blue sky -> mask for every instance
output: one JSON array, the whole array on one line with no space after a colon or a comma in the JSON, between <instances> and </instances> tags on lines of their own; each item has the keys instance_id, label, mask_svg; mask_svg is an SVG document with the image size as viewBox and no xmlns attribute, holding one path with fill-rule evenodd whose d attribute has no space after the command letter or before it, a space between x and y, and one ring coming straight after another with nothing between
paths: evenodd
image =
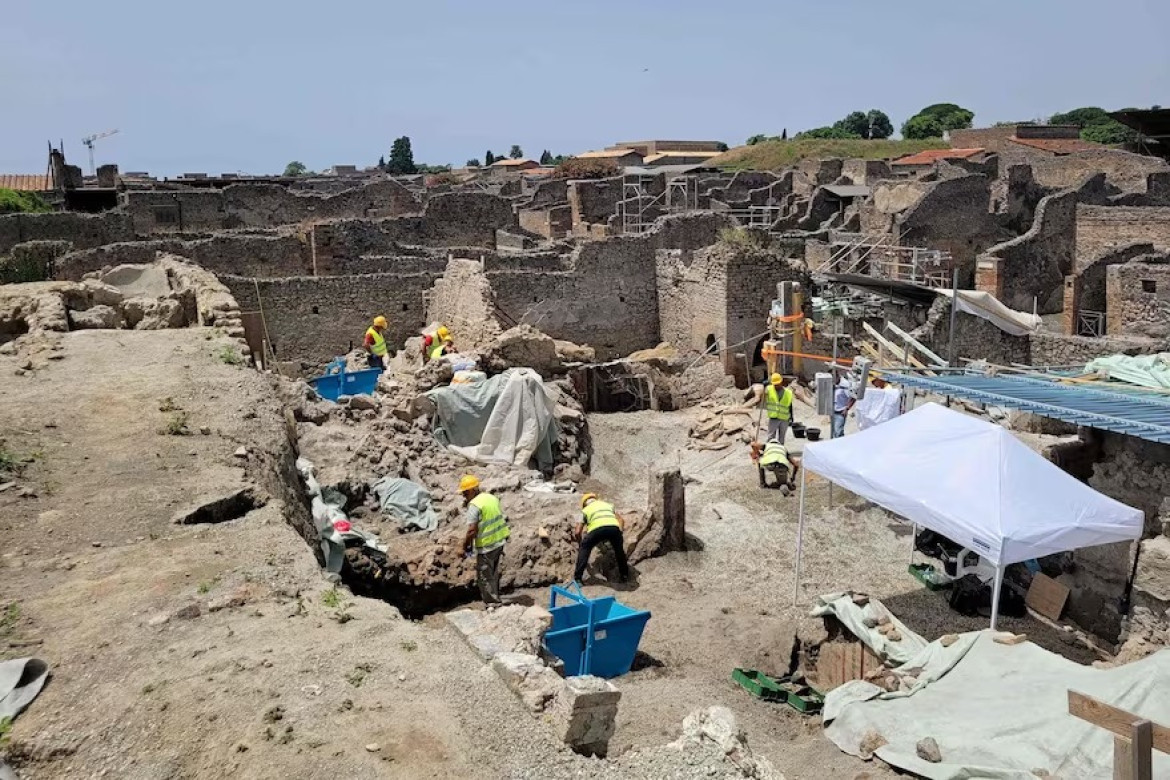
<instances>
[{"instance_id":1,"label":"blue sky","mask_svg":"<svg viewBox=\"0 0 1170 780\"><path fill-rule=\"evenodd\" d=\"M269 173L298 158L311 168L375 162L397 135L410 135L418 162L458 164L520 143L527 154L577 152L639 137L717 139L735 146L754 133L778 134L831 123L853 109L882 108L897 125L927 103L956 102L976 112L976 125L1040 117L1079 106L1170 105L1170 0L991 0L958 4L910 0L738 0L720 3L691 0L462 0L232 0L98 0L4 0L0 21L0 173L43 172L47 139L64 139L71 162L84 165L83 135L118 127L120 134L98 142L98 161L167 176L188 171Z\"/></svg>"}]
</instances>

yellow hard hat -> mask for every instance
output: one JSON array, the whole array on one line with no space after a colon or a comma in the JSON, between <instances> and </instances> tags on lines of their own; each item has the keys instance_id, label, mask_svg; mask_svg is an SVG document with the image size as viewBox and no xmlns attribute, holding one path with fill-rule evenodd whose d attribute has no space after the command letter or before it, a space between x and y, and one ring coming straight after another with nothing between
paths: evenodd
<instances>
[{"instance_id":1,"label":"yellow hard hat","mask_svg":"<svg viewBox=\"0 0 1170 780\"><path fill-rule=\"evenodd\" d=\"M372 324L376 327L385 328L389 325L386 317L378 315L374 319Z\"/></svg>"},{"instance_id":2,"label":"yellow hard hat","mask_svg":"<svg viewBox=\"0 0 1170 780\"><path fill-rule=\"evenodd\" d=\"M439 326L436 333L440 340L445 340L449 337L449 333L448 329L444 326Z\"/></svg>"},{"instance_id":3,"label":"yellow hard hat","mask_svg":"<svg viewBox=\"0 0 1170 780\"><path fill-rule=\"evenodd\" d=\"M781 374L777 373L773 373L770 378L770 383L773 385L779 385L783 384L784 380Z\"/></svg>"},{"instance_id":4,"label":"yellow hard hat","mask_svg":"<svg viewBox=\"0 0 1170 780\"><path fill-rule=\"evenodd\" d=\"M474 475L466 475L461 478L459 485L459 491L463 492L480 487L480 481Z\"/></svg>"},{"instance_id":5,"label":"yellow hard hat","mask_svg":"<svg viewBox=\"0 0 1170 780\"><path fill-rule=\"evenodd\" d=\"M598 498L597 494L591 493L587 493L582 496L581 501L581 507L584 508L589 502Z\"/></svg>"}]
</instances>

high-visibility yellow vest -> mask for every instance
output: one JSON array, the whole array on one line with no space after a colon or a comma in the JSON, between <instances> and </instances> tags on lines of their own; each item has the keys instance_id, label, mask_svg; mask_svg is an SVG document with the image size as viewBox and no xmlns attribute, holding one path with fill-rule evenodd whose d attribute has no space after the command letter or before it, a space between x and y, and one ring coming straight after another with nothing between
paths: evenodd
<instances>
[{"instance_id":1,"label":"high-visibility yellow vest","mask_svg":"<svg viewBox=\"0 0 1170 780\"><path fill-rule=\"evenodd\" d=\"M765 392L766 412L770 419L791 420L791 408L793 400L793 391L788 387L784 387L782 393L778 393L775 386L769 385Z\"/></svg>"},{"instance_id":2,"label":"high-visibility yellow vest","mask_svg":"<svg viewBox=\"0 0 1170 780\"><path fill-rule=\"evenodd\" d=\"M587 533L606 526L620 526L613 504L598 500L594 500L581 510L585 518Z\"/></svg>"},{"instance_id":3,"label":"high-visibility yellow vest","mask_svg":"<svg viewBox=\"0 0 1170 780\"><path fill-rule=\"evenodd\" d=\"M776 442L770 441L766 445L762 456L759 462L760 466L766 466L778 463L788 468L792 468L786 450L784 446Z\"/></svg>"},{"instance_id":4,"label":"high-visibility yellow vest","mask_svg":"<svg viewBox=\"0 0 1170 780\"><path fill-rule=\"evenodd\" d=\"M437 344L431 351L429 358L431 360L436 360L440 358L443 354L444 346L443 344Z\"/></svg>"},{"instance_id":5,"label":"high-visibility yellow vest","mask_svg":"<svg viewBox=\"0 0 1170 780\"><path fill-rule=\"evenodd\" d=\"M493 495L486 493L480 493L469 502L480 511L475 545L476 549L481 549L495 545L510 537L510 530L507 524L507 519L502 512L499 500Z\"/></svg>"},{"instance_id":6,"label":"high-visibility yellow vest","mask_svg":"<svg viewBox=\"0 0 1170 780\"><path fill-rule=\"evenodd\" d=\"M366 335L372 337L373 341L371 348L371 352L376 356L385 356L387 353L387 347L385 339L373 326L367 330Z\"/></svg>"}]
</instances>

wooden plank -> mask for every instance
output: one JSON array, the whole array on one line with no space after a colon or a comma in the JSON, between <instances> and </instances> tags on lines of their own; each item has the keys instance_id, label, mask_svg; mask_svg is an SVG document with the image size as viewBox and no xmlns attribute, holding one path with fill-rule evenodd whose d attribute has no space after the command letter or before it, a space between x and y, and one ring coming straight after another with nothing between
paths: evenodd
<instances>
[{"instance_id":1,"label":"wooden plank","mask_svg":"<svg viewBox=\"0 0 1170 780\"><path fill-rule=\"evenodd\" d=\"M1062 613L1070 592L1069 588L1042 573L1038 573L1034 576L1025 598L1026 605L1042 615L1052 620L1059 620Z\"/></svg>"},{"instance_id":2,"label":"wooden plank","mask_svg":"<svg viewBox=\"0 0 1170 780\"><path fill-rule=\"evenodd\" d=\"M1152 730L1153 724L1147 720L1141 720L1133 725L1133 735L1130 741L1131 753L1130 751L1131 774L1133 780L1153 780L1152 767Z\"/></svg>"},{"instance_id":3,"label":"wooden plank","mask_svg":"<svg viewBox=\"0 0 1170 780\"><path fill-rule=\"evenodd\" d=\"M929 359L937 366L944 367L947 365L946 361L923 345L909 334L893 323L887 321L886 327L896 335L903 339L908 345L918 350Z\"/></svg>"},{"instance_id":4,"label":"wooden plank","mask_svg":"<svg viewBox=\"0 0 1170 780\"><path fill-rule=\"evenodd\" d=\"M1069 712L1074 716L1089 722L1127 740L1131 737L1133 724L1143 719L1139 716L1120 709L1085 694L1070 690L1068 694ZM1159 724L1151 724L1151 744L1153 749L1170 754L1170 728Z\"/></svg>"},{"instance_id":5,"label":"wooden plank","mask_svg":"<svg viewBox=\"0 0 1170 780\"><path fill-rule=\"evenodd\" d=\"M1135 768L1133 762L1133 746L1131 740L1120 736L1115 736L1113 746L1113 780L1135 780Z\"/></svg>"}]
</instances>

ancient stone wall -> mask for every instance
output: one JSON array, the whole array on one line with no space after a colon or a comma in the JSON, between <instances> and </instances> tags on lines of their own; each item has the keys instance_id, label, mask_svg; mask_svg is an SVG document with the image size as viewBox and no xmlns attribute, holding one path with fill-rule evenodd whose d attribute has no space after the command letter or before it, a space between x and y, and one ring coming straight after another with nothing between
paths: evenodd
<instances>
[{"instance_id":1,"label":"ancient stone wall","mask_svg":"<svg viewBox=\"0 0 1170 780\"><path fill-rule=\"evenodd\" d=\"M100 214L86 214L71 212L52 212L48 213L0 215L0 254L7 254L14 245L30 241L62 240L71 242L76 249L90 248L120 241L129 241L135 238L132 221L127 215L116 212L107 212Z\"/></svg>"},{"instance_id":2,"label":"ancient stone wall","mask_svg":"<svg viewBox=\"0 0 1170 780\"><path fill-rule=\"evenodd\" d=\"M296 234L266 233L220 233L209 238L192 240L168 239L115 243L91 249L72 252L57 260L55 278L77 280L86 273L115 265L148 263L154 259L157 252L178 254L198 265L216 273L263 277L276 277L312 274L312 261L308 245Z\"/></svg>"},{"instance_id":3,"label":"ancient stone wall","mask_svg":"<svg viewBox=\"0 0 1170 780\"><path fill-rule=\"evenodd\" d=\"M1076 244L1077 266L1081 267L1094 258L1110 250L1136 243L1149 243L1162 252L1170 249L1170 207L1141 207L1107 206L1079 204L1076 211Z\"/></svg>"},{"instance_id":4,"label":"ancient stone wall","mask_svg":"<svg viewBox=\"0 0 1170 780\"><path fill-rule=\"evenodd\" d=\"M708 348L708 338L717 341L720 355L728 345L727 318L727 258L724 253L710 247L692 251L669 249L659 250L656 257L656 277L660 338L683 352L702 352Z\"/></svg>"},{"instance_id":5,"label":"ancient stone wall","mask_svg":"<svg viewBox=\"0 0 1170 780\"><path fill-rule=\"evenodd\" d=\"M1024 163L1032 167L1036 181L1045 186L1059 188L1074 187L1087 176L1104 171L1109 183L1123 192L1143 192L1146 187L1146 177L1151 173L1170 170L1170 164L1157 158L1106 148L1058 156L1016 144L1008 144L1012 149L1001 154L1001 166Z\"/></svg>"},{"instance_id":6,"label":"ancient stone wall","mask_svg":"<svg viewBox=\"0 0 1170 780\"><path fill-rule=\"evenodd\" d=\"M388 344L395 349L401 349L405 339L416 334L425 322L424 295L443 271L443 263L437 262L433 270L410 273L390 273L347 276L297 277L266 279L223 275L219 278L231 291L244 311L259 311L262 303L266 326L277 359L281 361L303 361L319 367L359 345L373 317L383 315L389 319Z\"/></svg>"},{"instance_id":7,"label":"ancient stone wall","mask_svg":"<svg viewBox=\"0 0 1170 780\"><path fill-rule=\"evenodd\" d=\"M442 276L437 279L429 293L426 310L426 323L438 322L446 325L455 337L457 348L477 349L481 348L493 341L507 326L502 326L494 309L494 297L489 280L478 260L451 258Z\"/></svg>"},{"instance_id":8,"label":"ancient stone wall","mask_svg":"<svg viewBox=\"0 0 1170 780\"><path fill-rule=\"evenodd\" d=\"M1170 343L1122 337L1107 337L1103 338L1074 336L1045 332L1039 332L1027 337L1030 343L1031 359L1030 364L1038 366L1061 366L1082 365L1097 357L1118 354L1146 354L1170 349Z\"/></svg>"},{"instance_id":9,"label":"ancient stone wall","mask_svg":"<svg viewBox=\"0 0 1170 780\"><path fill-rule=\"evenodd\" d=\"M1075 219L1078 195L1075 190L1067 190L1045 197L1038 206L1032 228L1024 234L988 250L989 259L999 259L999 283L1002 289L1002 301L1011 308L1031 312L1035 297L1039 314L1059 313L1063 306L1063 280L1073 267L1076 243Z\"/></svg>"},{"instance_id":10,"label":"ancient stone wall","mask_svg":"<svg viewBox=\"0 0 1170 780\"><path fill-rule=\"evenodd\" d=\"M949 251L961 269L960 278L966 284L972 278L976 255L1007 237L990 212L990 183L987 177L979 175L964 175L931 183L915 204L902 213L896 223L903 245Z\"/></svg>"},{"instance_id":11,"label":"ancient stone wall","mask_svg":"<svg viewBox=\"0 0 1170 780\"><path fill-rule=\"evenodd\" d=\"M615 214L623 195L623 180L621 176L605 179L569 181L567 189L567 197L571 210L572 227L575 234L584 234L588 232L588 226L594 224L605 224L611 216Z\"/></svg>"},{"instance_id":12,"label":"ancient stone wall","mask_svg":"<svg viewBox=\"0 0 1170 780\"><path fill-rule=\"evenodd\" d=\"M963 149L982 148L989 152L997 152L1008 145L1007 140L1015 135L1017 128L1013 125L995 127L953 130L949 134L952 148Z\"/></svg>"},{"instance_id":13,"label":"ancient stone wall","mask_svg":"<svg viewBox=\"0 0 1170 780\"><path fill-rule=\"evenodd\" d=\"M1108 267L1106 274L1106 321L1107 331L1110 336L1142 336L1152 338L1164 338L1170 335L1170 264L1158 264L1131 262Z\"/></svg>"}]
</instances>

